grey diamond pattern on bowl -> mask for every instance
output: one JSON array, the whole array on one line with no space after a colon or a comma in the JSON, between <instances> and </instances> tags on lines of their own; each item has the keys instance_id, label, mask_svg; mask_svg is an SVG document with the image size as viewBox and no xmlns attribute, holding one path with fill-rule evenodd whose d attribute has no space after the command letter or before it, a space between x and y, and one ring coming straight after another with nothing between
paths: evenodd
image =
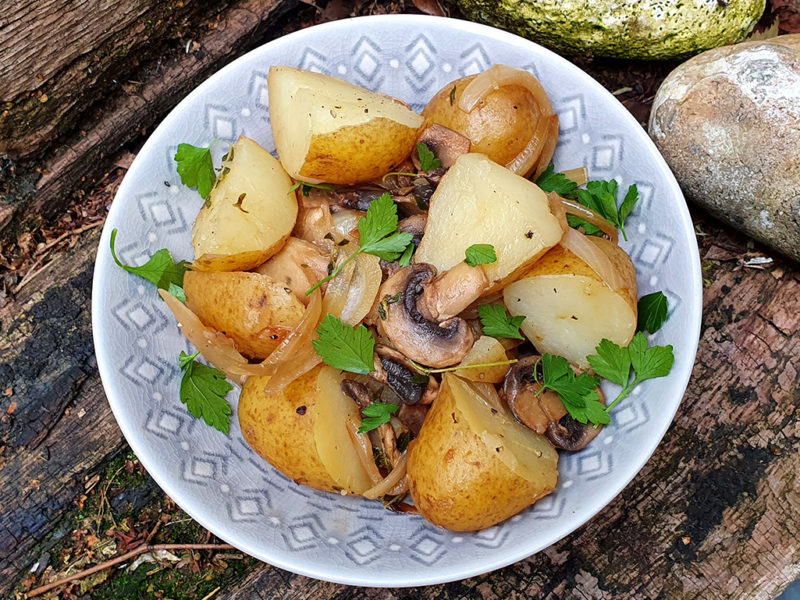
<instances>
[{"instance_id":1,"label":"grey diamond pattern on bowl","mask_svg":"<svg viewBox=\"0 0 800 600\"><path fill-rule=\"evenodd\" d=\"M642 130L618 102L574 66L530 42L490 28L447 19L405 16L345 20L304 30L257 49L211 77L180 104L153 133L128 172L111 209L98 253L93 302L93 320L98 361L109 401L123 432L146 468L171 497L211 531L249 553L272 564L323 579L363 585L420 585L457 579L502 566L546 547L596 514L636 474L671 422L690 372L699 329L699 265L688 213L673 178ZM670 302L670 319L652 342L676 347L676 366L668 378L645 383L616 409L612 421L584 453L560 455L558 490L515 518L483 532L456 534L438 529L417 516L391 513L375 502L319 492L297 485L269 466L244 443L235 417L227 437L192 418L179 400L178 352L189 350L168 310L148 283L113 266L108 249L111 228L118 228L117 253L127 264L140 264L164 246L178 259L191 259L191 225L203 201L194 191L181 186L172 162L178 141L203 145L215 139L231 142L245 134L275 152L269 128L266 78L270 65L288 65L330 74L400 98L418 111L443 86L457 78L482 71L497 62L526 68L540 77L560 118L560 142L554 159L558 170L587 165L592 178L616 178L622 188L636 181L643 199L627 225L629 242L622 244L634 259L641 294L663 289ZM238 391L228 394L235 415ZM213 148L217 162L226 144Z\"/></svg>"}]
</instances>

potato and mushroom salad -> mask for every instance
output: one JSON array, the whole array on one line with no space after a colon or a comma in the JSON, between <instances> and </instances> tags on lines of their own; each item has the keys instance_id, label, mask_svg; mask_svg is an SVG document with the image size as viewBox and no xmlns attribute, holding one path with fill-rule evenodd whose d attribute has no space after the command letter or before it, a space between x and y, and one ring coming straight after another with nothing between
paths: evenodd
<instances>
[{"instance_id":1,"label":"potato and mushroom salad","mask_svg":"<svg viewBox=\"0 0 800 600\"><path fill-rule=\"evenodd\" d=\"M278 160L253 140L240 136L215 169L210 149L180 143L175 158L181 181L205 198L192 230L194 262L176 262L165 248L140 267L122 264L114 252L115 230L111 237L111 254L120 267L153 282L196 352L180 355L180 399L192 414L227 435L233 412L225 397L234 385L242 387L236 413L245 441L270 464L302 486L378 500L393 511L418 513L436 525L455 531L478 531L513 516L557 488L559 452L580 452L610 423L612 408L644 380L667 375L673 363L672 346L650 346L646 333L655 333L668 317L667 297L659 291L639 299L633 262L617 242L639 197L635 184L622 192L617 181L590 181L583 166L557 173L551 162L558 140L558 118L542 85L527 71L497 64L484 72L449 83L417 114L402 101L325 75L275 65L268 75L270 118Z\"/></svg>"}]
</instances>

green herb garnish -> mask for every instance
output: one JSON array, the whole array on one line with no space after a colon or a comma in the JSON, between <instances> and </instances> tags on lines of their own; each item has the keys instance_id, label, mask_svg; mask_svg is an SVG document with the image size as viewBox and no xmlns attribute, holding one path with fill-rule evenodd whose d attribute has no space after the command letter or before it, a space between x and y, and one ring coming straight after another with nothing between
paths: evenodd
<instances>
[{"instance_id":1,"label":"green herb garnish","mask_svg":"<svg viewBox=\"0 0 800 600\"><path fill-rule=\"evenodd\" d=\"M497 261L497 256L494 247L490 244L473 244L466 249L465 254L465 262L470 266L474 267L480 265L493 263Z\"/></svg>"},{"instance_id":2,"label":"green herb garnish","mask_svg":"<svg viewBox=\"0 0 800 600\"><path fill-rule=\"evenodd\" d=\"M374 370L374 360L373 356L375 341L369 330L361 324L355 328L344 324L340 319L332 315L328 314L317 329L318 339L312 341L312 345L325 364L341 370L361 374L368 374Z\"/></svg>"},{"instance_id":3,"label":"green herb garnish","mask_svg":"<svg viewBox=\"0 0 800 600\"><path fill-rule=\"evenodd\" d=\"M194 417L203 419L206 424L227 435L229 434L230 418L232 411L225 397L232 388L222 372L217 369L195 361L199 352L189 355L181 352L179 358L179 364L183 374L180 387L180 400L186 405L188 410Z\"/></svg>"},{"instance_id":4,"label":"green herb garnish","mask_svg":"<svg viewBox=\"0 0 800 600\"><path fill-rule=\"evenodd\" d=\"M492 337L499 338L526 339L520 334L519 327L525 319L523 315L511 317L507 315L505 307L501 304L493 305L482 305L478 307L478 311L484 334Z\"/></svg>"}]
</instances>

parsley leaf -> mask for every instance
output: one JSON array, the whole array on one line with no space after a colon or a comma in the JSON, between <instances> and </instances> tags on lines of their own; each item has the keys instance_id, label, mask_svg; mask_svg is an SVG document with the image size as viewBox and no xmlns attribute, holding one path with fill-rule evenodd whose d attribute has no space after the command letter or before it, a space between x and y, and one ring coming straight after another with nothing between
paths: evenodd
<instances>
[{"instance_id":1,"label":"parsley leaf","mask_svg":"<svg viewBox=\"0 0 800 600\"><path fill-rule=\"evenodd\" d=\"M594 225L575 215L567 214L566 217L569 226L576 229L581 228L586 235L598 236L602 237L604 234L602 230Z\"/></svg>"},{"instance_id":2,"label":"parsley leaf","mask_svg":"<svg viewBox=\"0 0 800 600\"><path fill-rule=\"evenodd\" d=\"M210 147L198 147L185 143L180 143L177 148L174 158L177 164L177 171L181 178L181 182L188 187L195 187L202 198L206 199L216 181L216 177L211 156Z\"/></svg>"},{"instance_id":3,"label":"parsley leaf","mask_svg":"<svg viewBox=\"0 0 800 600\"><path fill-rule=\"evenodd\" d=\"M638 331L627 348L623 348L605 338L596 348L597 354L588 356L587 360L597 374L621 386L622 390L615 400L606 407L606 413L610 411L619 401L628 396L634 387L645 380L666 376L670 371L674 362L673 350L672 345L648 347L648 342L643 333ZM631 369L633 369L633 380L629 382Z\"/></svg>"},{"instance_id":4,"label":"parsley leaf","mask_svg":"<svg viewBox=\"0 0 800 600\"><path fill-rule=\"evenodd\" d=\"M525 339L519 332L519 327L526 317L520 316L508 317L505 307L501 304L495 305L483 305L478 307L478 311L480 318L484 334L496 338L502 338Z\"/></svg>"},{"instance_id":5,"label":"parsley leaf","mask_svg":"<svg viewBox=\"0 0 800 600\"><path fill-rule=\"evenodd\" d=\"M591 209L620 229L625 240L627 240L624 224L625 220L633 209L638 199L638 190L635 184L629 187L621 206L617 208L617 198L618 184L614 179L610 181L591 181L587 183L585 190L577 190L577 200L583 205Z\"/></svg>"},{"instance_id":6,"label":"parsley leaf","mask_svg":"<svg viewBox=\"0 0 800 600\"><path fill-rule=\"evenodd\" d=\"M127 271L150 281L160 289L165 289L180 299L185 302L185 297L181 291L180 296L172 290L182 288L184 275L187 270L188 262L182 261L175 263L171 255L167 249L160 249L143 265L136 267L125 265L118 258L115 251L115 244L117 229L113 229L111 234L110 247L112 258L119 267Z\"/></svg>"},{"instance_id":7,"label":"parsley leaf","mask_svg":"<svg viewBox=\"0 0 800 600\"><path fill-rule=\"evenodd\" d=\"M416 249L416 247L413 243L409 243L405 250L398 260L398 266L405 267L410 265L413 254Z\"/></svg>"},{"instance_id":8,"label":"parsley leaf","mask_svg":"<svg viewBox=\"0 0 800 600\"><path fill-rule=\"evenodd\" d=\"M317 329L318 339L312 341L312 345L325 364L341 370L362 374L368 374L374 371L374 361L373 356L375 341L369 330L361 324L355 328L345 325L338 317L328 314Z\"/></svg>"},{"instance_id":9,"label":"parsley leaf","mask_svg":"<svg viewBox=\"0 0 800 600\"><path fill-rule=\"evenodd\" d=\"M289 190L287 194L294 192L300 187L302 196L307 197L311 189L328 190L334 189L334 186L331 184L323 183L317 184L302 182L296 182Z\"/></svg>"},{"instance_id":10,"label":"parsley leaf","mask_svg":"<svg viewBox=\"0 0 800 600\"><path fill-rule=\"evenodd\" d=\"M307 296L323 284L337 276L346 265L360 253L372 254L388 261L397 260L407 249L413 238L412 234L405 232L396 232L398 224L397 206L387 192L371 202L366 214L358 223L358 228L360 240L360 248L337 266L330 274L306 291Z\"/></svg>"},{"instance_id":11,"label":"parsley leaf","mask_svg":"<svg viewBox=\"0 0 800 600\"><path fill-rule=\"evenodd\" d=\"M565 358L545 353L542 357L541 366L542 366L541 391L549 389L557 393L564 406L572 418L584 424L590 422L594 425L606 424L610 422L610 418L601 401L596 389L600 383L599 379L586 373L576 375Z\"/></svg>"},{"instance_id":12,"label":"parsley leaf","mask_svg":"<svg viewBox=\"0 0 800 600\"><path fill-rule=\"evenodd\" d=\"M547 168L537 179L535 183L545 192L554 192L559 195L565 197L572 197L578 186L577 183L569 179L562 173L554 173L554 164L550 164Z\"/></svg>"},{"instance_id":13,"label":"parsley leaf","mask_svg":"<svg viewBox=\"0 0 800 600\"><path fill-rule=\"evenodd\" d=\"M465 254L465 261L468 265L473 267L484 264L488 264L496 262L497 258L494 247L489 244L473 244L466 249Z\"/></svg>"},{"instance_id":14,"label":"parsley leaf","mask_svg":"<svg viewBox=\"0 0 800 600\"><path fill-rule=\"evenodd\" d=\"M637 331L647 331L652 334L659 330L667 318L668 312L668 306L667 297L660 291L641 297L638 302L638 316Z\"/></svg>"},{"instance_id":15,"label":"parsley leaf","mask_svg":"<svg viewBox=\"0 0 800 600\"><path fill-rule=\"evenodd\" d=\"M358 433L365 433L379 427L384 424L389 423L391 416L399 410L399 406L390 404L378 403L373 403L366 407L362 411L363 415L368 418L362 419L362 423L358 430Z\"/></svg>"},{"instance_id":16,"label":"parsley leaf","mask_svg":"<svg viewBox=\"0 0 800 600\"><path fill-rule=\"evenodd\" d=\"M229 434L231 407L225 399L226 394L232 389L232 385L226 380L224 374L217 369L198 362L194 360L199 351L190 356L181 351L179 358L180 367L183 372L180 389L180 399L194 417L201 418L210 426L227 435Z\"/></svg>"},{"instance_id":17,"label":"parsley leaf","mask_svg":"<svg viewBox=\"0 0 800 600\"><path fill-rule=\"evenodd\" d=\"M418 156L420 163L420 171L427 171L434 170L441 167L441 159L436 158L434 154L425 143L419 142L416 147Z\"/></svg>"}]
</instances>

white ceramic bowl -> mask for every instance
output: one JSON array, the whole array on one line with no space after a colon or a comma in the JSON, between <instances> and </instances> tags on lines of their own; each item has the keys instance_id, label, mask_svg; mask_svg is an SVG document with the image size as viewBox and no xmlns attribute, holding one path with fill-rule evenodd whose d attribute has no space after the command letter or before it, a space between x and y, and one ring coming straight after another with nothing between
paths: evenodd
<instances>
[{"instance_id":1,"label":"white ceramic bowl","mask_svg":"<svg viewBox=\"0 0 800 600\"><path fill-rule=\"evenodd\" d=\"M343 20L299 31L255 49L209 78L176 107L151 135L126 175L110 211L98 251L93 290L93 326L99 369L111 407L129 444L153 478L188 513L217 536L263 561L304 575L353 585L408 586L445 582L487 572L525 558L566 536L605 507L641 469L665 433L683 396L694 361L701 317L701 281L697 247L687 207L673 176L644 131L618 101L589 76L564 59L520 37L469 22L421 16L397 15ZM270 65L286 65L324 72L403 99L418 112L435 92L454 79L486 69L495 62L527 68L542 81L559 115L561 130L555 161L558 170L587 165L592 178L616 178L622 186L637 183L642 199L628 221L629 243L623 245L636 264L640 294L662 289L670 301L670 318L653 343L674 345L676 360L670 376L642 384L613 411L612 422L584 452L561 455L559 488L554 493L503 524L472 534L455 534L430 525L419 517L391 513L375 502L323 493L295 484L266 464L244 443L235 417L227 437L191 417L179 400L178 352L190 349L152 285L114 266L109 252L110 230L118 227L117 250L124 263L141 264L159 248L167 247L177 259L191 260L190 229L202 201L196 192L181 186L172 158L180 141L205 146L212 139L232 141L244 133L274 152L268 114L266 76ZM235 411L237 393L228 395Z\"/></svg>"}]
</instances>

